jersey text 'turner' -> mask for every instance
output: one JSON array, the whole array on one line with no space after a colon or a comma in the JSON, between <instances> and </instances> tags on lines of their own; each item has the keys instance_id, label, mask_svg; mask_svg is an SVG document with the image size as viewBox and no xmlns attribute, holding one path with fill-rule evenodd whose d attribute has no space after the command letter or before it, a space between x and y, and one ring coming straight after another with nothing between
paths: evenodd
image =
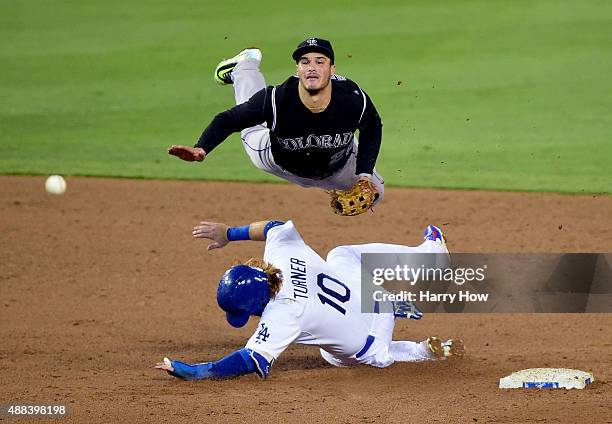
<instances>
[{"instance_id":1,"label":"jersey text 'turner'","mask_svg":"<svg viewBox=\"0 0 612 424\"><path fill-rule=\"evenodd\" d=\"M294 299L299 297L304 298L308 298L308 291L306 275L306 262L297 258L290 258L291 276L291 282L293 286L294 292Z\"/></svg>"}]
</instances>

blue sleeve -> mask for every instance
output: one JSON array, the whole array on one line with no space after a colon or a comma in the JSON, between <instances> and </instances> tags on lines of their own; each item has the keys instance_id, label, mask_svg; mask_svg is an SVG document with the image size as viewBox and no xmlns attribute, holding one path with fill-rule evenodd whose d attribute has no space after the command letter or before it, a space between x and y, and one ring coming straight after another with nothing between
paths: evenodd
<instances>
[{"instance_id":1,"label":"blue sleeve","mask_svg":"<svg viewBox=\"0 0 612 424\"><path fill-rule=\"evenodd\" d=\"M213 379L225 379L256 372L260 378L265 378L269 373L271 364L260 354L250 349L243 348L215 362L200 363L191 365L178 361L171 361L174 371L169 374L184 380L196 380L208 378Z\"/></svg>"},{"instance_id":2,"label":"blue sleeve","mask_svg":"<svg viewBox=\"0 0 612 424\"><path fill-rule=\"evenodd\" d=\"M267 234L270 229L284 224L284 222L280 221L270 221L265 225L264 230L264 237L267 237Z\"/></svg>"}]
</instances>

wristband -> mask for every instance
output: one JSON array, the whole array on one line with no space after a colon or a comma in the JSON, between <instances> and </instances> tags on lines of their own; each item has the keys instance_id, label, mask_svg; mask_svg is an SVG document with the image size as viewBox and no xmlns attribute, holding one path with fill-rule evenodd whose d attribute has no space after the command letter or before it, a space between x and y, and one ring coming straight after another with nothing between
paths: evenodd
<instances>
[{"instance_id":1,"label":"wristband","mask_svg":"<svg viewBox=\"0 0 612 424\"><path fill-rule=\"evenodd\" d=\"M226 235L228 240L229 241L250 240L249 231L250 224L245 226L237 227L232 227L228 228Z\"/></svg>"}]
</instances>

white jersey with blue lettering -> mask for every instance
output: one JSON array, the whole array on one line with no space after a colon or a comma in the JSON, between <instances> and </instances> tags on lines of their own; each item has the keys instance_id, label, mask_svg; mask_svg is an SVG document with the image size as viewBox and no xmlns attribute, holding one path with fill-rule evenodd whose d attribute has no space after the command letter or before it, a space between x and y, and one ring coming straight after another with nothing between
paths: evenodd
<instances>
[{"instance_id":1,"label":"white jersey with blue lettering","mask_svg":"<svg viewBox=\"0 0 612 424\"><path fill-rule=\"evenodd\" d=\"M283 281L280 291L268 304L264 310L257 328L245 346L259 353L272 363L292 343L310 344L320 346L323 357L332 364L342 366L364 363L383 367L395 362L388 353L394 326L394 315L389 313L374 314L361 312L360 256L362 252L401 253L447 250L437 243L429 241L416 248L378 243L353 246L341 246L331 250L325 261L304 242L291 221L268 230L263 260L281 270Z\"/></svg>"},{"instance_id":2,"label":"white jersey with blue lettering","mask_svg":"<svg viewBox=\"0 0 612 424\"><path fill-rule=\"evenodd\" d=\"M283 284L278 294L268 303L262 315L258 328L245 347L257 351L269 360L275 359L293 342L318 345L335 356L348 357L357 353L362 349L370 332L373 314L361 314L360 281L348 281L342 278L342 270L333 268L305 243L295 228L292 222L288 221L283 225L271 228L268 232L263 260L272 264L282 271Z\"/></svg>"}]
</instances>

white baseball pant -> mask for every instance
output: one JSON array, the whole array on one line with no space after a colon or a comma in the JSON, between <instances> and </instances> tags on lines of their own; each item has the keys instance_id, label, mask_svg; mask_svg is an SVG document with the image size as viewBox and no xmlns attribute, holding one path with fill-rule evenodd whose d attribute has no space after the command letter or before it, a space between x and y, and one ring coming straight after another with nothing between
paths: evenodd
<instances>
[{"instance_id":1,"label":"white baseball pant","mask_svg":"<svg viewBox=\"0 0 612 424\"><path fill-rule=\"evenodd\" d=\"M358 358L354 355L347 358L336 357L320 348L320 352L323 358L332 365L342 367L364 364L382 368L390 365L397 361L404 362L413 362L434 359L425 342L401 341L393 341L392 338L396 319L392 313L374 314L374 320L371 326L370 335L374 336L375 340L364 355ZM377 243L358 245L340 246L333 249L327 255L327 263L333 266L337 265L339 269L350 270L350 275L343 275L346 280L360 285L361 277L361 253L370 253L400 254L413 253L431 253L443 255L436 255L437 267L445 268L450 266L450 256L445 244L429 240L425 240L422 244L416 247L411 247L400 245Z\"/></svg>"}]
</instances>

